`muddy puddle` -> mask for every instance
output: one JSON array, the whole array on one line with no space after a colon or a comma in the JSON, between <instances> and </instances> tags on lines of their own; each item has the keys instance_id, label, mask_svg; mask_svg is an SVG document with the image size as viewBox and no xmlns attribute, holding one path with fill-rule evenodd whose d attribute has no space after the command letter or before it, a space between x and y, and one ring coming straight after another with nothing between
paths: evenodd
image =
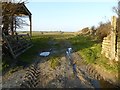
<instances>
[{"instance_id":1,"label":"muddy puddle","mask_svg":"<svg viewBox=\"0 0 120 90\"><path fill-rule=\"evenodd\" d=\"M120 87L114 85L109 83L109 82L106 81L102 79L98 81L98 82L100 86L100 88L120 88Z\"/></svg>"},{"instance_id":2,"label":"muddy puddle","mask_svg":"<svg viewBox=\"0 0 120 90\"><path fill-rule=\"evenodd\" d=\"M91 80L91 84L96 88L119 88L119 87L108 82L103 79L99 80L93 79L95 80Z\"/></svg>"},{"instance_id":3,"label":"muddy puddle","mask_svg":"<svg viewBox=\"0 0 120 90\"><path fill-rule=\"evenodd\" d=\"M120 88L120 87L109 82L104 80L98 73L89 73L89 71L85 70L88 68L81 67L77 66L76 61L74 59L76 58L72 57L72 51L71 53L72 49L73 48L68 48L66 52L67 59L69 60L73 69L73 73L76 74L77 77L81 76L84 77L85 80L91 84L91 86L93 86L95 88ZM94 72L94 71L95 70L91 71ZM77 68L79 67L79 69Z\"/></svg>"}]
</instances>

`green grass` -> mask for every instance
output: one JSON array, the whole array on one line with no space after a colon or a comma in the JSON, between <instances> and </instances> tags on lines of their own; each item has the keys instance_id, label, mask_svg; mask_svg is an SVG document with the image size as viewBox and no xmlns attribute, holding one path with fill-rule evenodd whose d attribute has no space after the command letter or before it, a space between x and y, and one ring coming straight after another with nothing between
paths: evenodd
<instances>
[{"instance_id":1,"label":"green grass","mask_svg":"<svg viewBox=\"0 0 120 90\"><path fill-rule=\"evenodd\" d=\"M76 36L68 39L71 43L73 46L75 51L78 51L83 49L86 48L91 47L94 43L95 45L95 41L94 41L90 38L92 37L84 36L80 35L82 36Z\"/></svg>"},{"instance_id":2,"label":"green grass","mask_svg":"<svg viewBox=\"0 0 120 90\"><path fill-rule=\"evenodd\" d=\"M104 55L101 55L100 58L97 59L96 64L102 67L107 71L112 72L116 72L117 74L120 69L118 68L120 68L118 63L116 62L114 62L110 63L110 59L109 61Z\"/></svg>"},{"instance_id":3,"label":"green grass","mask_svg":"<svg viewBox=\"0 0 120 90\"><path fill-rule=\"evenodd\" d=\"M106 70L111 71L117 71L117 65L116 63L112 65L109 64L109 60L102 56L101 53L101 43L98 43L100 42L96 40L94 36L85 36L81 35L75 36L71 34L54 34L56 33L52 34L45 34L33 33L32 39L33 47L29 49L17 58L17 60L18 60L28 63L34 62L34 61L41 51L48 50L53 47L60 49L62 48L63 44L61 44L63 40L67 40L71 43L74 50L74 51L79 53L84 59L86 63L96 64L101 66L105 68ZM59 56L51 56L51 60L50 58L51 63L51 67L54 68L58 65L59 62L58 57ZM9 66L9 63L7 63L4 61L2 65L4 69L5 68ZM54 41L58 43L55 43L57 44L51 45L48 43L53 41L54 43ZM10 61L9 59L8 61Z\"/></svg>"},{"instance_id":4,"label":"green grass","mask_svg":"<svg viewBox=\"0 0 120 90\"><path fill-rule=\"evenodd\" d=\"M110 72L118 72L118 67L119 69L120 71L120 66L118 66L118 63L114 63L113 61L113 64L110 64L110 60L109 60L102 55L101 54L102 47L100 42L96 40L96 38L92 36L86 36L80 35L82 36L77 36L69 39L69 40L72 44L76 52L77 52L82 56L85 61L86 64L90 64L97 65L101 66L101 67Z\"/></svg>"},{"instance_id":5,"label":"green grass","mask_svg":"<svg viewBox=\"0 0 120 90\"><path fill-rule=\"evenodd\" d=\"M65 39L70 37L73 35L65 34L36 34L38 35L34 34L32 37L32 39L33 47L29 49L24 53L18 57L18 59L23 61L29 63L33 62L37 55L39 55L40 52L45 50L49 50L50 48L55 47L59 49L60 48L60 44L59 44L62 39ZM54 45L52 45L48 44L55 41L55 42L59 42L57 43Z\"/></svg>"},{"instance_id":6,"label":"green grass","mask_svg":"<svg viewBox=\"0 0 120 90\"><path fill-rule=\"evenodd\" d=\"M2 67L1 69L3 70L7 68L11 68L9 66L14 62L17 60L21 61L26 64L31 64L35 60L38 55L39 58L39 53L43 51L45 51L51 49L53 47L60 49L62 45L60 44L61 42L62 41L70 37L73 37L73 35L68 33L60 34L61 33L56 33L48 34L50 33L44 34L33 32L33 35L31 39L32 39L33 47L32 47L26 51L18 57L15 60L10 58L11 57L5 57L2 63L1 62ZM53 45L49 44L52 42L55 42L53 41L58 42ZM53 57L55 56L50 56ZM52 62L54 63L54 61ZM54 68L54 64L53 65Z\"/></svg>"},{"instance_id":7,"label":"green grass","mask_svg":"<svg viewBox=\"0 0 120 90\"><path fill-rule=\"evenodd\" d=\"M56 67L60 65L60 62L58 57L56 58L57 57L52 57L51 59L50 57L50 62L51 66L50 64L51 68L55 69Z\"/></svg>"},{"instance_id":8,"label":"green grass","mask_svg":"<svg viewBox=\"0 0 120 90\"><path fill-rule=\"evenodd\" d=\"M51 39L47 38L35 37L34 37L32 37L32 39L33 47L29 49L24 53L17 58L28 63L31 63L41 50L43 50L49 48L49 46L47 42Z\"/></svg>"},{"instance_id":9,"label":"green grass","mask_svg":"<svg viewBox=\"0 0 120 90\"><path fill-rule=\"evenodd\" d=\"M100 57L101 47L101 43L97 43L97 42L93 37L89 36L85 36L81 35L82 36L77 36L73 38L70 38L69 40L72 44L76 52L77 51L80 55L81 53L82 57L86 60L86 63L94 63L96 59Z\"/></svg>"},{"instance_id":10,"label":"green grass","mask_svg":"<svg viewBox=\"0 0 120 90\"><path fill-rule=\"evenodd\" d=\"M94 44L93 46L80 50L79 52L85 59L87 63L95 63L95 62L99 57L100 59L101 51L101 44Z\"/></svg>"}]
</instances>

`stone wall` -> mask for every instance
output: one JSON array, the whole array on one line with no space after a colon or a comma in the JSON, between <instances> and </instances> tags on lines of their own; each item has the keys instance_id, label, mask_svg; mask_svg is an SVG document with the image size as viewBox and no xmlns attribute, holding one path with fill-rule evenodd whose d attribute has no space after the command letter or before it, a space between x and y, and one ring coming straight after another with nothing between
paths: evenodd
<instances>
[{"instance_id":1,"label":"stone wall","mask_svg":"<svg viewBox=\"0 0 120 90\"><path fill-rule=\"evenodd\" d=\"M112 18L111 24L112 28L110 29L112 29L110 35L109 35L103 39L102 46L102 52L101 53L110 60L113 60L118 61L119 60L120 52L120 36L119 38L120 35L118 35L118 28L120 28L116 26L118 26L117 19L114 15Z\"/></svg>"},{"instance_id":2,"label":"stone wall","mask_svg":"<svg viewBox=\"0 0 120 90\"><path fill-rule=\"evenodd\" d=\"M118 59L120 62L120 0L118 3L118 14L117 27L117 49Z\"/></svg>"},{"instance_id":3,"label":"stone wall","mask_svg":"<svg viewBox=\"0 0 120 90\"><path fill-rule=\"evenodd\" d=\"M108 36L103 39L102 48L102 52L100 52L108 58L110 57L111 45L110 46L111 42L111 36L110 35Z\"/></svg>"}]
</instances>

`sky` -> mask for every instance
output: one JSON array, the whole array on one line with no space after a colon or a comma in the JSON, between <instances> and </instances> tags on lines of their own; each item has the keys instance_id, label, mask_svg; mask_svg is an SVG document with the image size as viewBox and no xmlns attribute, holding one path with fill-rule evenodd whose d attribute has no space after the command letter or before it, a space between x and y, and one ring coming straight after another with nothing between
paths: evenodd
<instances>
[{"instance_id":1,"label":"sky","mask_svg":"<svg viewBox=\"0 0 120 90\"><path fill-rule=\"evenodd\" d=\"M72 31L72 32L81 30L83 28L87 27L96 26L97 27L101 21L104 22L111 21L111 17L117 13L113 12L112 7L117 6L117 0L116 1L114 0L28 0L26 5L28 9L29 9L32 14L32 27L33 31Z\"/></svg>"}]
</instances>

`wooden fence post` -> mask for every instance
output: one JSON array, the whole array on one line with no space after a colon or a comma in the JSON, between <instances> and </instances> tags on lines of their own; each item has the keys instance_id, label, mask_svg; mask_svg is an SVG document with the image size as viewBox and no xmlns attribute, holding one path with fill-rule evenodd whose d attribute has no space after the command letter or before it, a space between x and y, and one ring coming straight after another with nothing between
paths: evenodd
<instances>
[{"instance_id":1,"label":"wooden fence post","mask_svg":"<svg viewBox=\"0 0 120 90\"><path fill-rule=\"evenodd\" d=\"M29 16L30 24L30 36L32 36L32 16L33 15Z\"/></svg>"}]
</instances>

